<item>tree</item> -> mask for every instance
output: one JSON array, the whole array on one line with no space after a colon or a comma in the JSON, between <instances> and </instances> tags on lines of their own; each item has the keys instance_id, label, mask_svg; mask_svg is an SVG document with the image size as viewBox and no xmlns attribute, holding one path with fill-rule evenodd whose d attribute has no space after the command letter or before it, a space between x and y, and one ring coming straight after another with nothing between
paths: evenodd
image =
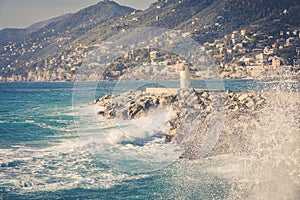
<instances>
[{"instance_id":1,"label":"tree","mask_svg":"<svg viewBox=\"0 0 300 200\"><path fill-rule=\"evenodd\" d=\"M245 67L246 65L246 63L244 61L240 61L236 64L239 66Z\"/></svg>"}]
</instances>

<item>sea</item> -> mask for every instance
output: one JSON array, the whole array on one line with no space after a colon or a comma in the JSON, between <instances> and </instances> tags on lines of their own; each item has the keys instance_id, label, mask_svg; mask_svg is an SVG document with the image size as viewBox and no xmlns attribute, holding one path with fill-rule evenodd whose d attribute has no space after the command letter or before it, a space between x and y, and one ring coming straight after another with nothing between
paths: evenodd
<instances>
[{"instance_id":1,"label":"sea","mask_svg":"<svg viewBox=\"0 0 300 200\"><path fill-rule=\"evenodd\" d=\"M78 126L78 116L93 107L92 100L115 92L143 89L151 85L157 85L157 81L137 84L129 81L125 83L112 82L87 83L86 87L74 82L16 82L12 83L4 82L0 83L0 199L170 199L268 199L268 194L275 199L295 199L300 197L299 148L287 150L287 157L272 153L262 152L247 156L233 155L222 155L195 160L178 159L178 155L171 155L166 144L146 142L122 144L127 148L123 151L115 151L117 143L105 143L107 147L95 150L96 140L107 140L107 129L111 132L120 130L124 124L109 124L109 121L103 122L93 115L84 128ZM284 87L278 87L279 80L223 80L222 85L224 91L260 91L267 85L291 92L299 92L299 82L288 81L284 83ZM283 146L292 148L292 144L299 144L295 140L299 139L299 124L293 124L296 128L287 124L279 126L280 133L289 132L291 141ZM266 183L266 177L262 178L261 174L278 175L279 186L276 181ZM193 81L192 86L200 88L206 88L208 82L200 81ZM274 127L271 123L263 133L273 132ZM161 147L160 152L151 153L151 160L146 153ZM282 174L286 166L286 162L289 169L288 175ZM85 98L77 100L78 90ZM288 114L285 107L281 116L283 118ZM159 165L153 165L154 160L160 159ZM123 157L130 157L131 161L124 162ZM276 158L276 162L269 163L269 159ZM278 197L274 193L275 189L279 190ZM294 106L290 112L298 112ZM282 140L287 139L279 137L275 139ZM134 132L134 128L126 130ZM268 154L268 157L259 156ZM212 80L209 85L214 85ZM219 81L214 82L219 86Z\"/></svg>"}]
</instances>

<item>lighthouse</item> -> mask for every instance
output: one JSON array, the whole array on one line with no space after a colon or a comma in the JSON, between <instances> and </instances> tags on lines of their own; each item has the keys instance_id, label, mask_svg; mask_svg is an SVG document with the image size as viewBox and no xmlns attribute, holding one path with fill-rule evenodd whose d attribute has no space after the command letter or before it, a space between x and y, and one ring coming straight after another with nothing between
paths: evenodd
<instances>
[{"instance_id":1,"label":"lighthouse","mask_svg":"<svg viewBox=\"0 0 300 200\"><path fill-rule=\"evenodd\" d=\"M182 70L181 72L180 70L180 88L182 89L186 89L190 88L190 83L191 79L190 76L189 68L188 66L184 66Z\"/></svg>"}]
</instances>

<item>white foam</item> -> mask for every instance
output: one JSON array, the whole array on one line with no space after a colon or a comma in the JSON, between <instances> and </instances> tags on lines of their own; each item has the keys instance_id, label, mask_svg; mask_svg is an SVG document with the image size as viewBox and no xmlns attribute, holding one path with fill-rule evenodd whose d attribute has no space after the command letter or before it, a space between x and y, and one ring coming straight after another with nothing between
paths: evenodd
<instances>
[{"instance_id":1,"label":"white foam","mask_svg":"<svg viewBox=\"0 0 300 200\"><path fill-rule=\"evenodd\" d=\"M32 191L49 191L81 187L90 188L109 188L125 179L130 179L130 177L121 173L116 173L111 170L104 169L97 166L97 160L94 160L93 158L86 149L82 147L78 139L71 139L66 140L61 140L61 142L52 146L45 148L32 148L19 146L19 149L1 149L0 154L0 159L1 163L8 163L16 161L20 161L22 164L18 167L2 167L0 174L1 179L0 186L3 186L11 184L14 186L13 190L20 190L20 192Z\"/></svg>"},{"instance_id":2,"label":"white foam","mask_svg":"<svg viewBox=\"0 0 300 200\"><path fill-rule=\"evenodd\" d=\"M87 107L82 108L81 114L76 120L81 141L100 161L112 167L122 171L133 172L143 172L150 171L162 168L166 166L170 163L179 158L180 154L182 153L177 146L165 143L162 137L162 134L166 128L166 123L175 113L172 109L168 108L161 110L157 110L143 117L137 119L127 120L114 119L108 120L101 117L99 118L95 113L95 107L92 105ZM159 133L160 137L156 138Z\"/></svg>"}]
</instances>

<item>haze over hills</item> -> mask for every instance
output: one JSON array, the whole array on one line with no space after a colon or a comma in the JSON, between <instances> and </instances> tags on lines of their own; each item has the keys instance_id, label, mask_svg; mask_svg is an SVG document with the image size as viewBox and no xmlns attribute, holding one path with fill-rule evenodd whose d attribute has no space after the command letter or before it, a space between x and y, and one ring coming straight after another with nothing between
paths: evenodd
<instances>
[{"instance_id":1,"label":"haze over hills","mask_svg":"<svg viewBox=\"0 0 300 200\"><path fill-rule=\"evenodd\" d=\"M281 31L290 33L292 45L288 46L283 45L282 49L274 54L283 55L283 59L292 60L296 58L296 49L299 45L300 7L297 0L277 0L273 1L263 0L161 0L152 4L148 9L141 11L119 5L112 1L102 1L95 5L81 10L77 13L64 16L38 24L22 30L14 30L8 29L0 31L1 40L0 45L0 80L7 81L51 81L74 80L76 71L80 66L88 51L95 45L119 32L138 27L161 27L179 30L189 35L201 44L210 43L221 40L223 44L228 43L226 37L235 31L246 30L249 41L242 37L238 38L233 44L223 45L230 53L230 48L235 48L236 44L241 44L244 50L237 49L237 53L230 56L224 56L224 63L232 63L238 56L253 54L251 50L259 48L261 45L270 46L279 39L288 40L288 35L281 36ZM138 62L134 61L126 66L119 67L120 73L128 66L138 65L148 60L145 58ZM214 49L210 44L209 50L212 55L218 54L219 49ZM291 58L282 51L287 49L291 54ZM288 64L296 65L294 61ZM144 57L149 55L141 53ZM223 61L216 62L221 65Z\"/></svg>"},{"instance_id":2,"label":"haze over hills","mask_svg":"<svg viewBox=\"0 0 300 200\"><path fill-rule=\"evenodd\" d=\"M26 28L6 28L2 30L0 30L0 35L1 41L0 39L0 44L4 45L12 41L24 40L23 39L27 36L32 33L36 32L52 23L54 23L62 20L65 18L70 16L72 14L68 14L64 15L57 17L44 21L38 22Z\"/></svg>"}]
</instances>

